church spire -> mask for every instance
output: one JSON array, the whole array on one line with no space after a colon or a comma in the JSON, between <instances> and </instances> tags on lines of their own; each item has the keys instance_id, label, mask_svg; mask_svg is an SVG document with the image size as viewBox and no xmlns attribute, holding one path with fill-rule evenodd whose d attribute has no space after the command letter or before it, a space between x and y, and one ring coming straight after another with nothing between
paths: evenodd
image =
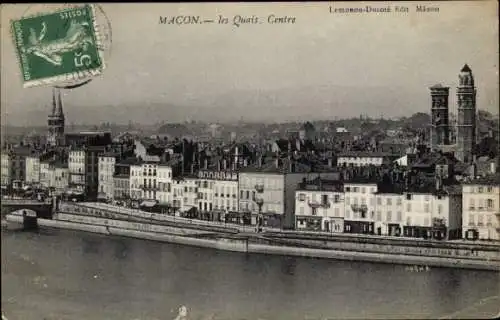
<instances>
[{"instance_id":1,"label":"church spire","mask_svg":"<svg viewBox=\"0 0 500 320\"><path fill-rule=\"evenodd\" d=\"M55 115L59 116L60 117L64 117L63 110L61 95L61 92L59 88L58 91L58 100L57 109Z\"/></svg>"},{"instance_id":2,"label":"church spire","mask_svg":"<svg viewBox=\"0 0 500 320\"><path fill-rule=\"evenodd\" d=\"M56 100L56 96L55 92L56 90L54 87L52 90L53 101L52 102L52 111L50 115L54 116L56 113L56 107L57 109L56 104L57 106Z\"/></svg>"}]
</instances>

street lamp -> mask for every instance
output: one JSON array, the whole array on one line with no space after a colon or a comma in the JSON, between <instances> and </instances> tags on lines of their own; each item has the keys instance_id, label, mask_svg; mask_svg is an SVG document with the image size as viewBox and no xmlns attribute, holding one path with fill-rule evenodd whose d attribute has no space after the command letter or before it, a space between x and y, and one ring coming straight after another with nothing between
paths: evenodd
<instances>
[{"instance_id":1,"label":"street lamp","mask_svg":"<svg viewBox=\"0 0 500 320\"><path fill-rule=\"evenodd\" d=\"M254 199L254 200L258 207L259 211L258 210L257 225L257 231L260 232L262 231L263 221L262 208L264 201L262 194L264 190L264 185L262 184L257 184L255 185L256 195Z\"/></svg>"},{"instance_id":2,"label":"street lamp","mask_svg":"<svg viewBox=\"0 0 500 320\"><path fill-rule=\"evenodd\" d=\"M257 228L258 232L261 232L262 230L263 220L262 211L263 199L260 197L256 197L254 201L255 201L258 206L259 212L258 210L257 224Z\"/></svg>"}]
</instances>

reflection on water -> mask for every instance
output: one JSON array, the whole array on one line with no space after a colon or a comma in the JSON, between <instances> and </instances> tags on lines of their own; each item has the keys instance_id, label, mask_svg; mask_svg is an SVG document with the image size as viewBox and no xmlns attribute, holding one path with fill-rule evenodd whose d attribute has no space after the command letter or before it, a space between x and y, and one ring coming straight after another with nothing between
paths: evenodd
<instances>
[{"instance_id":1,"label":"reflection on water","mask_svg":"<svg viewBox=\"0 0 500 320\"><path fill-rule=\"evenodd\" d=\"M249 255L146 241L55 230L38 233L2 233L2 309L10 319L157 319L176 319L180 306L186 306L189 319L266 319L403 318L434 318L453 313L487 297L499 295L499 273L433 268L426 272L412 272L403 266L262 255Z\"/></svg>"}]
</instances>

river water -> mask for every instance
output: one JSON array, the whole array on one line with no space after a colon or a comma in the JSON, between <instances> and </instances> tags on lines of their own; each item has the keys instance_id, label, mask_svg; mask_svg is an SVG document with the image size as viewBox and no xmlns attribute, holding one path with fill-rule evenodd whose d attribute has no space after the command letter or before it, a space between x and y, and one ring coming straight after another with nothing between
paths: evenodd
<instances>
[{"instance_id":1,"label":"river water","mask_svg":"<svg viewBox=\"0 0 500 320\"><path fill-rule=\"evenodd\" d=\"M494 316L499 307L500 273L492 272L435 268L422 272L415 272L404 266L263 255L250 255L148 241L59 230L42 230L38 232L16 232L3 230L2 235L2 309L8 320L53 319L174 319L180 306L187 306L189 319L293 319L404 318L475 317Z\"/></svg>"}]
</instances>

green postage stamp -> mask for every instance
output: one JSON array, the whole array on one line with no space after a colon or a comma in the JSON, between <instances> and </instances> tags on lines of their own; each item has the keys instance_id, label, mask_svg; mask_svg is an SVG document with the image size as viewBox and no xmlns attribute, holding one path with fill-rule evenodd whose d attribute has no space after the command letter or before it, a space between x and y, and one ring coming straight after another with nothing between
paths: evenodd
<instances>
[{"instance_id":1,"label":"green postage stamp","mask_svg":"<svg viewBox=\"0 0 500 320\"><path fill-rule=\"evenodd\" d=\"M96 23L94 7L88 4L64 9L56 12L44 13L15 20L11 22L12 33L22 75L24 88L29 87L54 84L88 78L101 74L105 66L103 59L97 23Z\"/></svg>"}]
</instances>

